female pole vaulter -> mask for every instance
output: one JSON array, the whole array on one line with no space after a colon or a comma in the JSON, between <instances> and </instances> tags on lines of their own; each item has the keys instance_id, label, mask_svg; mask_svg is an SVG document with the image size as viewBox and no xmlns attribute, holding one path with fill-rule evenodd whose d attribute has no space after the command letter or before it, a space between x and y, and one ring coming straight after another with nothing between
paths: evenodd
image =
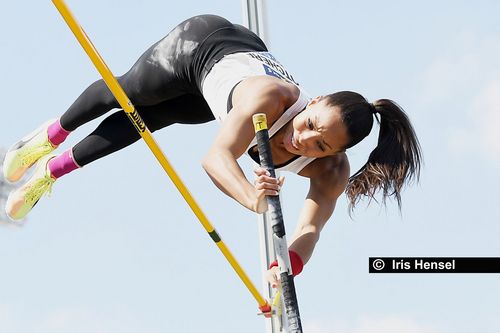
<instances>
[{"instance_id":1,"label":"female pole vaulter","mask_svg":"<svg viewBox=\"0 0 500 333\"><path fill-rule=\"evenodd\" d=\"M265 195L277 195L283 184L283 178L274 179L262 168L255 168L256 182L247 181L236 160L245 153L258 163L252 114L265 113L268 119L271 150L276 170L292 172L309 179L310 185L289 249L293 273L297 275L310 258L321 231L333 213L337 198L345 191L353 209L363 195L372 199L380 189L384 200L393 196L400 206L402 186L419 176L422 155L419 143L408 117L398 105L389 99L380 99L370 103L357 92L345 91L309 98L292 76L267 49L262 40L248 29L213 15L201 15L190 18L177 26L165 37L150 47L118 81L152 132L175 123L198 124L218 119L223 125L203 161L203 167L218 188L248 209L262 214L267 208ZM10 193L5 210L12 219L23 219L57 180L69 173L135 142L141 138L123 111L113 113L101 122L94 131L73 147L59 155L51 154L76 128L120 106L103 81L99 80L89 86L59 118L50 120L10 148L4 160L4 177L11 182L19 181L29 168L35 167L34 175L20 188ZM371 132L375 117L380 124L377 146L370 154L365 165L351 176L346 150L357 144ZM269 270L269 281L276 286L276 266Z\"/></svg>"}]
</instances>

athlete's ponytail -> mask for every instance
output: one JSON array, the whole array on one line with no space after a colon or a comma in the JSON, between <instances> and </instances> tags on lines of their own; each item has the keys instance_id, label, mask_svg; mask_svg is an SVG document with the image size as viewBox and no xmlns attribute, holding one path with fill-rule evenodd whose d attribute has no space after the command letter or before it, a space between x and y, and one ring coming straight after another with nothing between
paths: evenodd
<instances>
[{"instance_id":1,"label":"athlete's ponytail","mask_svg":"<svg viewBox=\"0 0 500 333\"><path fill-rule=\"evenodd\" d=\"M373 116L380 124L380 129L377 146L370 154L367 162L353 175L349 179L346 191L352 210L363 196L376 200L374 196L378 191L382 190L382 202L385 203L386 198L391 196L396 199L399 207L401 208L401 191L404 184L413 180L418 180L422 158L421 148L413 128L405 112L393 101L386 99L377 100L373 104L369 103L359 94L352 92L340 92L325 97L329 105L340 107L343 121L347 128L351 139L346 148L352 147L368 135L373 124Z\"/></svg>"}]
</instances>

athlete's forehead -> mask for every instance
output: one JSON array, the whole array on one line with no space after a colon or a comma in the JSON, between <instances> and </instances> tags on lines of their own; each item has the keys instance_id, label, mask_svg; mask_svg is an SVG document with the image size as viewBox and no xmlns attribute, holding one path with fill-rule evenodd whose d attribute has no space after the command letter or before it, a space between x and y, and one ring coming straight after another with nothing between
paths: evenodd
<instances>
[{"instance_id":1,"label":"athlete's forehead","mask_svg":"<svg viewBox=\"0 0 500 333\"><path fill-rule=\"evenodd\" d=\"M343 150L348 141L348 134L347 129L342 120L341 109L337 106L330 106L325 100L321 100L311 108L310 118L314 127L321 134L324 141L331 149L335 153Z\"/></svg>"}]
</instances>

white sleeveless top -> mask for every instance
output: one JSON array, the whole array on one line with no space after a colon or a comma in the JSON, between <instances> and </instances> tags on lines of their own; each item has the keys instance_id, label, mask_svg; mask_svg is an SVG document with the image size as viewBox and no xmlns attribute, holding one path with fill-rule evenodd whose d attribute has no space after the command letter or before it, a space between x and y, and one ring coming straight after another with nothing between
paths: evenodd
<instances>
[{"instance_id":1,"label":"white sleeveless top","mask_svg":"<svg viewBox=\"0 0 500 333\"><path fill-rule=\"evenodd\" d=\"M293 78L283 66L268 52L244 52L224 56L220 61L215 64L205 78L202 84L202 93L216 119L222 122L226 119L228 112L228 99L234 87L240 82L245 79L253 76L268 75L274 76L296 85L300 91L300 95L296 102L283 113L280 118L276 120L269 130L269 137L271 137L289 121L299 113L304 110L310 100L310 98L304 90L295 82ZM275 166L276 171L287 171L295 173L299 173L302 169L314 160L315 158L300 156L283 165ZM256 144L256 139L254 138L247 149L248 153Z\"/></svg>"}]
</instances>

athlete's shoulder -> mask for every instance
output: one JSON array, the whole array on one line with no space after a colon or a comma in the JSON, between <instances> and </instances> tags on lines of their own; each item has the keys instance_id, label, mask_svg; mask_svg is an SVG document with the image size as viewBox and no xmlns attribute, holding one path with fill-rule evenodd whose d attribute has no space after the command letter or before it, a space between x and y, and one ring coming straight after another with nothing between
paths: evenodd
<instances>
[{"instance_id":1,"label":"athlete's shoulder","mask_svg":"<svg viewBox=\"0 0 500 333\"><path fill-rule=\"evenodd\" d=\"M329 192L338 196L344 190L347 185L350 173L350 165L346 153L340 153L330 156L316 159L300 171L299 175L303 176L310 179L312 184L319 186Z\"/></svg>"},{"instance_id":2,"label":"athlete's shoulder","mask_svg":"<svg viewBox=\"0 0 500 333\"><path fill-rule=\"evenodd\" d=\"M268 116L275 119L267 119L272 122L280 116L283 112L285 110L296 102L300 95L300 91L298 87L283 80L270 76L263 75L261 76L255 76L247 78L239 83L236 87L233 94L233 104L236 109L238 104L248 104L260 99L273 101L274 108L267 110L263 110Z\"/></svg>"},{"instance_id":3,"label":"athlete's shoulder","mask_svg":"<svg viewBox=\"0 0 500 333\"><path fill-rule=\"evenodd\" d=\"M281 79L277 78L273 76L265 75L257 75L255 76L249 77L240 82L236 88L239 94L246 95L265 94L271 93L279 97L289 100L294 102L299 97L300 93L300 89L294 84Z\"/></svg>"}]
</instances>

